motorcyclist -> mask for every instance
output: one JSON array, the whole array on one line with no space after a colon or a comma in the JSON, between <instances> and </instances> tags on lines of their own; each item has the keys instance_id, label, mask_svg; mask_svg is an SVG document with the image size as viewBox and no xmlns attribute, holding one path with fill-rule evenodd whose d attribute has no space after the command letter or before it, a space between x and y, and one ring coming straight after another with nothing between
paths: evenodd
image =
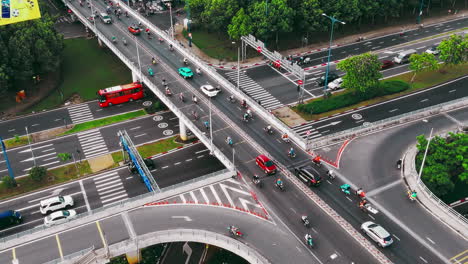
<instances>
[{"instance_id":1,"label":"motorcyclist","mask_svg":"<svg viewBox=\"0 0 468 264\"><path fill-rule=\"evenodd\" d=\"M227 136L226 139L227 144L229 145L233 145L233 142L231 137L229 136Z\"/></svg>"},{"instance_id":2,"label":"motorcyclist","mask_svg":"<svg viewBox=\"0 0 468 264\"><path fill-rule=\"evenodd\" d=\"M413 200L417 198L417 192L414 190L410 191L408 191L408 194L409 198Z\"/></svg>"},{"instance_id":3,"label":"motorcyclist","mask_svg":"<svg viewBox=\"0 0 468 264\"><path fill-rule=\"evenodd\" d=\"M183 93L181 92L179 95L179 99L183 102L185 101Z\"/></svg>"},{"instance_id":4,"label":"motorcyclist","mask_svg":"<svg viewBox=\"0 0 468 264\"><path fill-rule=\"evenodd\" d=\"M307 215L303 215L301 216L302 222L305 224L303 225L308 225L309 223L309 221Z\"/></svg>"},{"instance_id":5,"label":"motorcyclist","mask_svg":"<svg viewBox=\"0 0 468 264\"><path fill-rule=\"evenodd\" d=\"M173 47L172 44L169 44L169 47L170 51L173 51Z\"/></svg>"},{"instance_id":6,"label":"motorcyclist","mask_svg":"<svg viewBox=\"0 0 468 264\"><path fill-rule=\"evenodd\" d=\"M294 157L295 156L295 152L293 148L291 147L289 151L289 156Z\"/></svg>"},{"instance_id":7,"label":"motorcyclist","mask_svg":"<svg viewBox=\"0 0 468 264\"><path fill-rule=\"evenodd\" d=\"M209 122L208 121L204 121L205 128L208 129L209 129Z\"/></svg>"},{"instance_id":8,"label":"motorcyclist","mask_svg":"<svg viewBox=\"0 0 468 264\"><path fill-rule=\"evenodd\" d=\"M327 173L328 177L332 179L336 178L335 177L334 172L333 170L329 170Z\"/></svg>"},{"instance_id":9,"label":"motorcyclist","mask_svg":"<svg viewBox=\"0 0 468 264\"><path fill-rule=\"evenodd\" d=\"M358 188L357 192L356 190L356 196L357 194L360 198L364 199L365 197L365 192L361 189L363 188Z\"/></svg>"},{"instance_id":10,"label":"motorcyclist","mask_svg":"<svg viewBox=\"0 0 468 264\"><path fill-rule=\"evenodd\" d=\"M148 68L148 74L151 76L155 75L154 74L153 69L149 67Z\"/></svg>"},{"instance_id":11,"label":"motorcyclist","mask_svg":"<svg viewBox=\"0 0 468 264\"><path fill-rule=\"evenodd\" d=\"M166 95L170 95L168 96L172 95L172 94L169 88L167 87L166 86L165 91Z\"/></svg>"},{"instance_id":12,"label":"motorcyclist","mask_svg":"<svg viewBox=\"0 0 468 264\"><path fill-rule=\"evenodd\" d=\"M228 98L229 101L232 102L234 101L234 96L232 95L231 94Z\"/></svg>"},{"instance_id":13,"label":"motorcyclist","mask_svg":"<svg viewBox=\"0 0 468 264\"><path fill-rule=\"evenodd\" d=\"M192 95L192 100L196 105L198 102L198 100L196 96L194 95Z\"/></svg>"},{"instance_id":14,"label":"motorcyclist","mask_svg":"<svg viewBox=\"0 0 468 264\"><path fill-rule=\"evenodd\" d=\"M127 43L126 39L123 37L122 36L122 41L125 46Z\"/></svg>"},{"instance_id":15,"label":"motorcyclist","mask_svg":"<svg viewBox=\"0 0 468 264\"><path fill-rule=\"evenodd\" d=\"M318 165L321 163L321 157L318 155L313 158L313 162Z\"/></svg>"},{"instance_id":16,"label":"motorcyclist","mask_svg":"<svg viewBox=\"0 0 468 264\"><path fill-rule=\"evenodd\" d=\"M272 133L272 129L271 125L269 125L264 128L267 133Z\"/></svg>"},{"instance_id":17,"label":"motorcyclist","mask_svg":"<svg viewBox=\"0 0 468 264\"><path fill-rule=\"evenodd\" d=\"M253 116L251 109L247 109L246 113L248 114L251 119Z\"/></svg>"},{"instance_id":18,"label":"motorcyclist","mask_svg":"<svg viewBox=\"0 0 468 264\"><path fill-rule=\"evenodd\" d=\"M286 142L289 142L289 137L287 133L283 133L285 134L282 134L282 140Z\"/></svg>"},{"instance_id":19,"label":"motorcyclist","mask_svg":"<svg viewBox=\"0 0 468 264\"><path fill-rule=\"evenodd\" d=\"M114 44L117 40L115 36L112 36L112 42L114 42Z\"/></svg>"},{"instance_id":20,"label":"motorcyclist","mask_svg":"<svg viewBox=\"0 0 468 264\"><path fill-rule=\"evenodd\" d=\"M244 113L243 118L243 120L247 122L249 117L250 116L246 113Z\"/></svg>"},{"instance_id":21,"label":"motorcyclist","mask_svg":"<svg viewBox=\"0 0 468 264\"><path fill-rule=\"evenodd\" d=\"M242 108L243 107L247 107L247 104L245 99L243 99L241 103Z\"/></svg>"},{"instance_id":22,"label":"motorcyclist","mask_svg":"<svg viewBox=\"0 0 468 264\"><path fill-rule=\"evenodd\" d=\"M279 177L276 181L276 184L277 186L281 186L283 183L281 179Z\"/></svg>"},{"instance_id":23,"label":"motorcyclist","mask_svg":"<svg viewBox=\"0 0 468 264\"><path fill-rule=\"evenodd\" d=\"M256 183L260 181L260 179L258 175L256 173L253 177L253 182Z\"/></svg>"},{"instance_id":24,"label":"motorcyclist","mask_svg":"<svg viewBox=\"0 0 468 264\"><path fill-rule=\"evenodd\" d=\"M198 75L201 75L201 71L199 67L198 69L197 67L196 72Z\"/></svg>"},{"instance_id":25,"label":"motorcyclist","mask_svg":"<svg viewBox=\"0 0 468 264\"><path fill-rule=\"evenodd\" d=\"M184 57L183 62L185 65L188 65L188 61L186 57L185 59Z\"/></svg>"},{"instance_id":26,"label":"motorcyclist","mask_svg":"<svg viewBox=\"0 0 468 264\"><path fill-rule=\"evenodd\" d=\"M156 60L153 56L152 60L151 60L153 65L157 64L156 63Z\"/></svg>"},{"instance_id":27,"label":"motorcyclist","mask_svg":"<svg viewBox=\"0 0 468 264\"><path fill-rule=\"evenodd\" d=\"M308 244L308 245L312 246L312 242L313 244L312 240L312 236L310 234L306 234L305 237L305 239Z\"/></svg>"},{"instance_id":28,"label":"motorcyclist","mask_svg":"<svg viewBox=\"0 0 468 264\"><path fill-rule=\"evenodd\" d=\"M359 208L362 209L363 209L366 204L367 204L367 200L366 199L362 199L359 203Z\"/></svg>"}]
</instances>

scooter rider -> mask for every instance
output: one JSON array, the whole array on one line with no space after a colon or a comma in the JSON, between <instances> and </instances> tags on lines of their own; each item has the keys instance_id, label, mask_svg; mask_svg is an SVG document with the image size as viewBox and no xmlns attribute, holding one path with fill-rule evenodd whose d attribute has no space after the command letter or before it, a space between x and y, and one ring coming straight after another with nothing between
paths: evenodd
<instances>
[{"instance_id":1,"label":"scooter rider","mask_svg":"<svg viewBox=\"0 0 468 264\"><path fill-rule=\"evenodd\" d=\"M196 72L198 75L201 75L201 71L199 67L198 69L197 67Z\"/></svg>"},{"instance_id":2,"label":"scooter rider","mask_svg":"<svg viewBox=\"0 0 468 264\"><path fill-rule=\"evenodd\" d=\"M365 199L365 192L361 189L363 188L358 188L357 192L356 190L356 195L358 195L361 199Z\"/></svg>"},{"instance_id":3,"label":"scooter rider","mask_svg":"<svg viewBox=\"0 0 468 264\"><path fill-rule=\"evenodd\" d=\"M364 208L367 203L367 200L366 199L362 199L359 203L359 208L362 209Z\"/></svg>"},{"instance_id":4,"label":"scooter rider","mask_svg":"<svg viewBox=\"0 0 468 264\"><path fill-rule=\"evenodd\" d=\"M282 136L282 140L286 142L289 142L289 137L287 133L284 133Z\"/></svg>"},{"instance_id":5,"label":"scooter rider","mask_svg":"<svg viewBox=\"0 0 468 264\"><path fill-rule=\"evenodd\" d=\"M156 60L153 56L152 60L152 64L155 65L156 64Z\"/></svg>"},{"instance_id":6,"label":"scooter rider","mask_svg":"<svg viewBox=\"0 0 468 264\"><path fill-rule=\"evenodd\" d=\"M279 177L276 182L276 185L279 187L283 185L283 183L281 179Z\"/></svg>"},{"instance_id":7,"label":"scooter rider","mask_svg":"<svg viewBox=\"0 0 468 264\"><path fill-rule=\"evenodd\" d=\"M168 87L166 85L165 92L167 96L168 94L168 96L172 95L172 93Z\"/></svg>"},{"instance_id":8,"label":"scooter rider","mask_svg":"<svg viewBox=\"0 0 468 264\"><path fill-rule=\"evenodd\" d=\"M253 116L251 109L247 109L246 113L248 114L251 119Z\"/></svg>"},{"instance_id":9,"label":"scooter rider","mask_svg":"<svg viewBox=\"0 0 468 264\"><path fill-rule=\"evenodd\" d=\"M408 194L409 199L414 200L417 198L417 192L414 190L410 191L409 189Z\"/></svg>"},{"instance_id":10,"label":"scooter rider","mask_svg":"<svg viewBox=\"0 0 468 264\"><path fill-rule=\"evenodd\" d=\"M185 59L184 57L183 62L185 65L188 65L188 61L186 57Z\"/></svg>"},{"instance_id":11,"label":"scooter rider","mask_svg":"<svg viewBox=\"0 0 468 264\"><path fill-rule=\"evenodd\" d=\"M226 137L226 142L227 144L232 146L233 144L232 138L229 136Z\"/></svg>"},{"instance_id":12,"label":"scooter rider","mask_svg":"<svg viewBox=\"0 0 468 264\"><path fill-rule=\"evenodd\" d=\"M249 115L246 113L244 113L243 118L244 121L247 122L249 118Z\"/></svg>"},{"instance_id":13,"label":"scooter rider","mask_svg":"<svg viewBox=\"0 0 468 264\"><path fill-rule=\"evenodd\" d=\"M247 104L245 99L243 99L241 103L241 106L245 108L247 107Z\"/></svg>"},{"instance_id":14,"label":"scooter rider","mask_svg":"<svg viewBox=\"0 0 468 264\"><path fill-rule=\"evenodd\" d=\"M192 101L196 104L198 104L198 100L196 96L194 95L192 95Z\"/></svg>"},{"instance_id":15,"label":"scooter rider","mask_svg":"<svg viewBox=\"0 0 468 264\"><path fill-rule=\"evenodd\" d=\"M267 125L269 126L265 127L265 130L266 132L271 134L273 132L272 129L271 125Z\"/></svg>"},{"instance_id":16,"label":"scooter rider","mask_svg":"<svg viewBox=\"0 0 468 264\"><path fill-rule=\"evenodd\" d=\"M295 152L293 148L291 147L289 151L289 156L291 157L295 157Z\"/></svg>"},{"instance_id":17,"label":"scooter rider","mask_svg":"<svg viewBox=\"0 0 468 264\"><path fill-rule=\"evenodd\" d=\"M305 237L306 243L310 246L314 245L313 244L312 237L310 234L306 234Z\"/></svg>"},{"instance_id":18,"label":"scooter rider","mask_svg":"<svg viewBox=\"0 0 468 264\"><path fill-rule=\"evenodd\" d=\"M302 215L301 217L302 221L304 224L304 225L308 226L309 225L309 221L307 215Z\"/></svg>"},{"instance_id":19,"label":"scooter rider","mask_svg":"<svg viewBox=\"0 0 468 264\"><path fill-rule=\"evenodd\" d=\"M336 176L333 170L329 170L327 173L327 175L330 179L334 179Z\"/></svg>"}]
</instances>

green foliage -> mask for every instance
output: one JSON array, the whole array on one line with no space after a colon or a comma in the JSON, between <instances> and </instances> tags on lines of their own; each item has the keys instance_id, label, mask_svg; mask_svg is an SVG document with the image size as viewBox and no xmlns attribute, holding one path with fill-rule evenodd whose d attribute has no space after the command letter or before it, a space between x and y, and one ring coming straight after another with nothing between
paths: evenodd
<instances>
[{"instance_id":1,"label":"green foliage","mask_svg":"<svg viewBox=\"0 0 468 264\"><path fill-rule=\"evenodd\" d=\"M30 178L36 182L41 182L46 177L47 173L47 168L39 166L34 166L36 167L31 168L29 172L29 174Z\"/></svg>"},{"instance_id":2,"label":"green foliage","mask_svg":"<svg viewBox=\"0 0 468 264\"><path fill-rule=\"evenodd\" d=\"M120 255L122 256L113 257L115 258L110 259L109 264L128 264L128 262L125 255Z\"/></svg>"},{"instance_id":3,"label":"green foliage","mask_svg":"<svg viewBox=\"0 0 468 264\"><path fill-rule=\"evenodd\" d=\"M16 181L9 176L4 176L0 179L2 180L2 184L8 189L9 189L13 188L17 186Z\"/></svg>"},{"instance_id":4,"label":"green foliage","mask_svg":"<svg viewBox=\"0 0 468 264\"><path fill-rule=\"evenodd\" d=\"M239 8L237 0L211 0L208 4L206 9L202 13L203 20L208 24L211 30L220 31L225 31L227 28L229 23L237 12L238 12Z\"/></svg>"},{"instance_id":5,"label":"green foliage","mask_svg":"<svg viewBox=\"0 0 468 264\"><path fill-rule=\"evenodd\" d=\"M148 247L141 250L141 260L139 264L150 264L157 263L159 262L162 255L162 253L164 249L164 244L156 244L158 245L153 245Z\"/></svg>"},{"instance_id":6,"label":"green foliage","mask_svg":"<svg viewBox=\"0 0 468 264\"><path fill-rule=\"evenodd\" d=\"M338 63L337 69L347 72L346 73L343 78L343 82L342 86L354 93L367 93L371 88L378 87L379 79L382 78L382 73L380 72L382 63L379 60L377 54L367 53L362 54L350 57Z\"/></svg>"},{"instance_id":7,"label":"green foliage","mask_svg":"<svg viewBox=\"0 0 468 264\"><path fill-rule=\"evenodd\" d=\"M343 93L326 98L327 99L322 98L311 102L307 104L298 105L297 109L302 112L309 114L318 114L341 108L356 104L363 101L376 97L400 92L405 90L409 88L408 83L402 81L394 80L392 81L383 81L375 88L369 89L368 93L355 93L349 92Z\"/></svg>"},{"instance_id":8,"label":"green foliage","mask_svg":"<svg viewBox=\"0 0 468 264\"><path fill-rule=\"evenodd\" d=\"M423 54L414 54L410 56L409 61L410 62L409 67L410 70L414 71L414 74L411 80L411 83L413 83L417 73L422 73L420 72L435 70L439 68L439 65L437 60L433 54L425 53L421 53Z\"/></svg>"},{"instance_id":9,"label":"green foliage","mask_svg":"<svg viewBox=\"0 0 468 264\"><path fill-rule=\"evenodd\" d=\"M57 33L54 27L54 21L46 13L42 18L25 22L17 23L11 25L3 26L0 35L0 85L0 92L3 92L5 88L13 88L13 84L18 81L31 80L32 76L36 74L40 74L57 70L61 61L61 55L63 48L63 36Z\"/></svg>"},{"instance_id":10,"label":"green foliage","mask_svg":"<svg viewBox=\"0 0 468 264\"><path fill-rule=\"evenodd\" d=\"M60 153L56 156L62 161L66 161L71 159L72 157L70 153Z\"/></svg>"},{"instance_id":11,"label":"green foliage","mask_svg":"<svg viewBox=\"0 0 468 264\"><path fill-rule=\"evenodd\" d=\"M448 137L444 138L437 136L431 140L428 151L423 170L422 179L431 191L438 196L443 196L454 190L454 182L459 181L464 183L468 183L468 135L461 133L459 134L449 133ZM419 153L416 159L417 168L420 168L425 150L427 145L427 140L423 134L417 137L418 142L417 146Z\"/></svg>"},{"instance_id":12,"label":"green foliage","mask_svg":"<svg viewBox=\"0 0 468 264\"><path fill-rule=\"evenodd\" d=\"M440 59L447 64L459 64L468 62L468 35L462 36L453 34L449 38L443 40L438 47L440 51Z\"/></svg>"},{"instance_id":13,"label":"green foliage","mask_svg":"<svg viewBox=\"0 0 468 264\"><path fill-rule=\"evenodd\" d=\"M309 33L315 31L323 30L325 28L321 21L323 11L321 9L319 0L303 0L301 6L297 9L297 14L302 22L299 25L304 32Z\"/></svg>"},{"instance_id":14,"label":"green foliage","mask_svg":"<svg viewBox=\"0 0 468 264\"><path fill-rule=\"evenodd\" d=\"M252 24L250 18L245 12L243 8L241 8L232 19L231 24L228 25L228 33L231 38L235 40L239 40L241 36L244 36L252 33L253 29Z\"/></svg>"},{"instance_id":15,"label":"green foliage","mask_svg":"<svg viewBox=\"0 0 468 264\"><path fill-rule=\"evenodd\" d=\"M20 136L17 134L14 135L15 142L19 142L20 140Z\"/></svg>"}]
</instances>

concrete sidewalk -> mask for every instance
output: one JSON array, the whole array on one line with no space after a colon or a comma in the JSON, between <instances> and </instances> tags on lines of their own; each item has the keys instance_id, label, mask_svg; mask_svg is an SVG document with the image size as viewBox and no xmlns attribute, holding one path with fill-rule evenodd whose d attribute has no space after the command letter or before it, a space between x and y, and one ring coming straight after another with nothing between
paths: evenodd
<instances>
[{"instance_id":1,"label":"concrete sidewalk","mask_svg":"<svg viewBox=\"0 0 468 264\"><path fill-rule=\"evenodd\" d=\"M442 222L463 236L468 241L468 220L460 214L451 208L433 194L422 182L418 184L417 180L418 178L418 174L416 169L415 160L417 154L417 150L416 146L412 146L405 154L403 160L403 176L409 188L416 191L418 193L417 200L422 205Z\"/></svg>"}]
</instances>

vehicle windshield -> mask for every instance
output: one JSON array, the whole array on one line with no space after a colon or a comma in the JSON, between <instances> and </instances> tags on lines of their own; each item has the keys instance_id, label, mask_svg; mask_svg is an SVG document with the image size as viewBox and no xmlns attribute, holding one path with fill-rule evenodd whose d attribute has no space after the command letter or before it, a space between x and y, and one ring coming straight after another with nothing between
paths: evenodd
<instances>
[{"instance_id":1,"label":"vehicle windshield","mask_svg":"<svg viewBox=\"0 0 468 264\"><path fill-rule=\"evenodd\" d=\"M110 19L110 17L106 15L105 16L104 14L103 19Z\"/></svg>"},{"instance_id":2,"label":"vehicle windshield","mask_svg":"<svg viewBox=\"0 0 468 264\"><path fill-rule=\"evenodd\" d=\"M392 240L391 236L387 236L389 237L385 237L384 240L386 242L388 242Z\"/></svg>"},{"instance_id":3,"label":"vehicle windshield","mask_svg":"<svg viewBox=\"0 0 468 264\"><path fill-rule=\"evenodd\" d=\"M59 201L63 203L65 201L63 197L61 196L59 196Z\"/></svg>"},{"instance_id":4,"label":"vehicle windshield","mask_svg":"<svg viewBox=\"0 0 468 264\"><path fill-rule=\"evenodd\" d=\"M206 90L209 91L213 91L216 89L214 87L210 86L205 86Z\"/></svg>"},{"instance_id":5,"label":"vehicle windshield","mask_svg":"<svg viewBox=\"0 0 468 264\"><path fill-rule=\"evenodd\" d=\"M106 102L106 97L103 95L99 95L98 98L99 102L102 102L100 103L105 102Z\"/></svg>"},{"instance_id":6,"label":"vehicle windshield","mask_svg":"<svg viewBox=\"0 0 468 264\"><path fill-rule=\"evenodd\" d=\"M269 160L270 161L268 161L264 164L268 167L270 167L274 165L273 162Z\"/></svg>"},{"instance_id":7,"label":"vehicle windshield","mask_svg":"<svg viewBox=\"0 0 468 264\"><path fill-rule=\"evenodd\" d=\"M66 216L70 216L70 212L68 211L63 211L63 215Z\"/></svg>"}]
</instances>

